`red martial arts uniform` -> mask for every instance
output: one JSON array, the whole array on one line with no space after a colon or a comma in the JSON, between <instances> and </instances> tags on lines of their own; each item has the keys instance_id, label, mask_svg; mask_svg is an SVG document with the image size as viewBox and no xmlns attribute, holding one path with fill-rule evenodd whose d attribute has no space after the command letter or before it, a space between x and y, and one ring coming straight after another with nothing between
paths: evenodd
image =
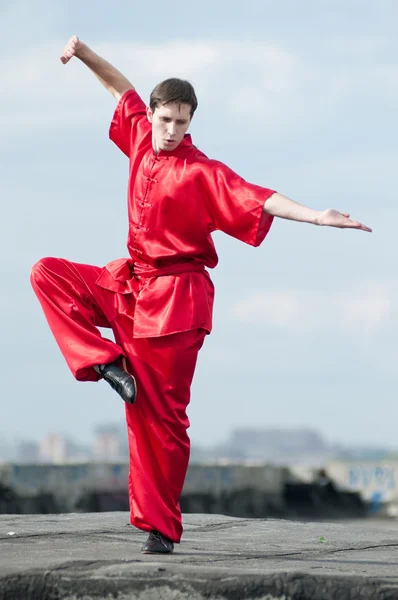
<instances>
[{"instance_id":1,"label":"red martial arts uniform","mask_svg":"<svg viewBox=\"0 0 398 600\"><path fill-rule=\"evenodd\" d=\"M219 261L210 234L217 229L254 246L260 245L271 225L273 219L263 211L264 203L273 191L248 183L222 163L209 159L193 145L188 134L175 150L153 153L151 125L146 118L145 105L135 91L127 91L119 101L110 127L110 137L130 159L128 198L129 231L127 244L130 258L113 261L103 268L69 262L63 259L45 258L33 267L31 280L57 342L73 374L78 380L95 381L100 377L92 366L113 362L121 356L125 357L128 370L136 377L137 399L135 404L126 406L130 460L129 491L132 524L145 531L156 530L176 543L181 540L182 526L179 502L189 458L188 418L186 412L198 352L206 334L211 332L214 289L205 267L214 268ZM97 327L112 327L116 343L102 337Z\"/></svg>"}]
</instances>

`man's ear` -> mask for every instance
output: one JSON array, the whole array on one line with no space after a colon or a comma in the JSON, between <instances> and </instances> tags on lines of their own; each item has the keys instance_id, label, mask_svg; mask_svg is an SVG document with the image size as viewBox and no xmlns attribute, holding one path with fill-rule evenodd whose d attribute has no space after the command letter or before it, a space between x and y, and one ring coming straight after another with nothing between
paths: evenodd
<instances>
[{"instance_id":1,"label":"man's ear","mask_svg":"<svg viewBox=\"0 0 398 600\"><path fill-rule=\"evenodd\" d=\"M146 107L147 118L150 123L152 123L153 116L153 112L151 108L150 107Z\"/></svg>"}]
</instances>

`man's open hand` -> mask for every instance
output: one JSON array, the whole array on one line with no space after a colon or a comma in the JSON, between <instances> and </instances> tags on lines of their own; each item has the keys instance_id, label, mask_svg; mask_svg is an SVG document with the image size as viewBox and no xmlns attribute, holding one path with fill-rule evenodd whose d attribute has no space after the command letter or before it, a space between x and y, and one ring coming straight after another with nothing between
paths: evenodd
<instances>
[{"instance_id":1,"label":"man's open hand","mask_svg":"<svg viewBox=\"0 0 398 600\"><path fill-rule=\"evenodd\" d=\"M347 213L342 213L336 210L332 209L328 209L320 213L320 214L317 220L318 225L334 227L341 228L348 228L357 229L368 232L372 232L372 229L364 225L357 221L349 219L350 215Z\"/></svg>"},{"instance_id":2,"label":"man's open hand","mask_svg":"<svg viewBox=\"0 0 398 600\"><path fill-rule=\"evenodd\" d=\"M65 47L62 55L60 59L63 64L65 64L74 56L75 56L78 51L83 45L77 36L72 36L68 41Z\"/></svg>"}]
</instances>

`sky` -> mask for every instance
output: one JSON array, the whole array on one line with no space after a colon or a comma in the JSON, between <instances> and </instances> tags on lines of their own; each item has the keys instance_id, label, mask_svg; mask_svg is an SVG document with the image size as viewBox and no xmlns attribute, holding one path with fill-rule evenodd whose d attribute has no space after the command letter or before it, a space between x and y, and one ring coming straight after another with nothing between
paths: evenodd
<instances>
[{"instance_id":1,"label":"sky","mask_svg":"<svg viewBox=\"0 0 398 600\"><path fill-rule=\"evenodd\" d=\"M398 5L394 0L301 0L246 0L245 4L219 0L174 4L153 0L149 5L125 0L102 4L94 1L0 1L0 101L1 291L2 327L0 395L0 440L41 439L51 430L86 443L96 425L124 420L123 401L104 383L77 383L70 373L51 334L29 282L30 268L42 256L61 256L77 262L101 265L126 255L127 218L126 213L127 158L108 140L108 130L116 102L84 65L75 59L65 66L58 59L68 38L75 34L129 77L146 102L154 85L170 76L185 77L194 84L200 103L190 130L195 144L209 156L225 162L247 180L278 191L314 209L340 209L374 229L372 234L331 229L276 219L265 242L255 249L218 232L213 235L221 262L211 275L216 286L214 329L200 352L189 411L191 440L198 445L223 443L232 429L240 427L314 428L332 443L397 446L398 283L397 268L397 170L398 43L396 33Z\"/></svg>"}]
</instances>

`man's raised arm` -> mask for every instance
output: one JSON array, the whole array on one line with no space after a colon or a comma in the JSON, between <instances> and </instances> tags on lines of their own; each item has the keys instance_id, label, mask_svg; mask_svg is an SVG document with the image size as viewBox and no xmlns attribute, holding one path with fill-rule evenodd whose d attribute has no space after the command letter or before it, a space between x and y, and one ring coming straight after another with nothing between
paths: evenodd
<instances>
[{"instance_id":1,"label":"man's raised arm","mask_svg":"<svg viewBox=\"0 0 398 600\"><path fill-rule=\"evenodd\" d=\"M131 82L124 77L117 69L90 49L87 45L80 41L77 36L73 36L69 40L65 47L60 61L65 64L74 56L81 60L96 76L104 86L115 98L118 101L126 91L135 89Z\"/></svg>"}]
</instances>

